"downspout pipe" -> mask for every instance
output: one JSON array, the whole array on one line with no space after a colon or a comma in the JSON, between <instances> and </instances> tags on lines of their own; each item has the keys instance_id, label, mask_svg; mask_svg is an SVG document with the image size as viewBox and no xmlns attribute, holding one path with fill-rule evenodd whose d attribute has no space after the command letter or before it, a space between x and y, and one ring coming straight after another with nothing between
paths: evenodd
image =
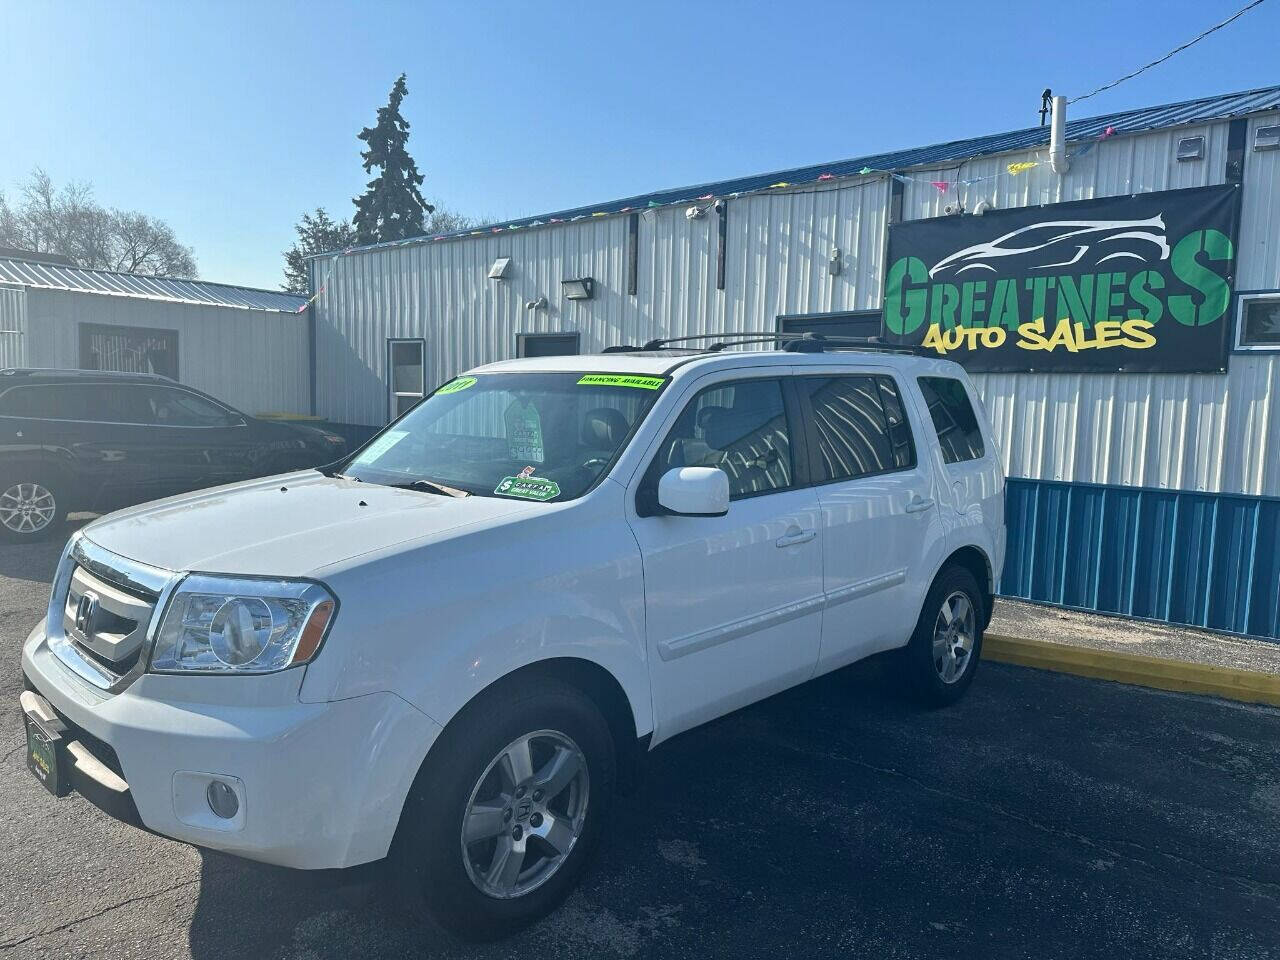
<instances>
[{"instance_id":1,"label":"downspout pipe","mask_svg":"<svg viewBox=\"0 0 1280 960\"><path fill-rule=\"evenodd\" d=\"M1066 153L1066 137L1065 133L1066 117L1066 98L1062 96L1052 96L1051 108L1050 167L1055 174L1062 175L1068 172L1070 165Z\"/></svg>"}]
</instances>

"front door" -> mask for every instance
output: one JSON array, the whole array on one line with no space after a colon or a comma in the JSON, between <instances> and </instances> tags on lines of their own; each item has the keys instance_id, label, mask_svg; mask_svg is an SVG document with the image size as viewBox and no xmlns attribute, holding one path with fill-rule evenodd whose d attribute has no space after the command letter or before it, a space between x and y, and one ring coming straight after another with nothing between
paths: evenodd
<instances>
[{"instance_id":1,"label":"front door","mask_svg":"<svg viewBox=\"0 0 1280 960\"><path fill-rule=\"evenodd\" d=\"M778 378L747 379L719 374L705 379L669 429L641 483L640 504L665 470L686 466L715 466L729 475L731 503L724 517L636 516L632 521L643 558L648 639L657 739L667 737L809 678L816 663L821 624L822 562L817 495L800 484L795 461L796 415Z\"/></svg>"}]
</instances>

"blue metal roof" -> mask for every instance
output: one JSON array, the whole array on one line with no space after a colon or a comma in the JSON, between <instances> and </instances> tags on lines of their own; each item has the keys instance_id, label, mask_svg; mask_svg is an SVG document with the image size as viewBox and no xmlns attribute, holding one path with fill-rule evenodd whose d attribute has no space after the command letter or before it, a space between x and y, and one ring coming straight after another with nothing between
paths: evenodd
<instances>
[{"instance_id":1,"label":"blue metal roof","mask_svg":"<svg viewBox=\"0 0 1280 960\"><path fill-rule=\"evenodd\" d=\"M1048 145L1048 125L1008 132L757 175L658 191L553 213L510 220L463 231L352 248L352 252L428 242L619 213L706 198L755 192L782 185L792 186L858 175L864 168L879 173L960 162L982 156ZM1110 126L1118 136L1161 128L1194 124L1280 108L1280 85L1068 121L1066 128L1068 142L1097 140Z\"/></svg>"},{"instance_id":2,"label":"blue metal roof","mask_svg":"<svg viewBox=\"0 0 1280 960\"><path fill-rule=\"evenodd\" d=\"M282 292L235 286L204 281L140 275L73 267L58 264L0 257L0 282L44 289L54 289L177 302L295 313L305 305L306 298Z\"/></svg>"}]
</instances>

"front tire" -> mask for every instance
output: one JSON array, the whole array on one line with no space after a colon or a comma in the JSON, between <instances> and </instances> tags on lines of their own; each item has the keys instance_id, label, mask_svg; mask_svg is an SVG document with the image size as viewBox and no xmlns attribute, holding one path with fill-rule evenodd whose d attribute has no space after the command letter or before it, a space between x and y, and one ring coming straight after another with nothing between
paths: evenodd
<instances>
[{"instance_id":1,"label":"front tire","mask_svg":"<svg viewBox=\"0 0 1280 960\"><path fill-rule=\"evenodd\" d=\"M551 912L572 891L587 864L607 814L616 776L615 749L608 725L593 701L574 687L549 678L539 678L485 692L450 724L424 763L407 800L392 852L395 881L410 902L417 899L441 926L468 940L489 940L503 937Z\"/></svg>"},{"instance_id":2,"label":"front tire","mask_svg":"<svg viewBox=\"0 0 1280 960\"><path fill-rule=\"evenodd\" d=\"M985 619L983 596L971 572L961 566L948 566L939 573L927 595L915 630L907 646L900 654L900 667L909 688L926 705L936 707L949 705L959 700L970 686L980 660Z\"/></svg>"},{"instance_id":3,"label":"front tire","mask_svg":"<svg viewBox=\"0 0 1280 960\"><path fill-rule=\"evenodd\" d=\"M33 542L48 539L59 529L67 512L59 485L37 472L18 471L0 474L0 539L10 542Z\"/></svg>"}]
</instances>

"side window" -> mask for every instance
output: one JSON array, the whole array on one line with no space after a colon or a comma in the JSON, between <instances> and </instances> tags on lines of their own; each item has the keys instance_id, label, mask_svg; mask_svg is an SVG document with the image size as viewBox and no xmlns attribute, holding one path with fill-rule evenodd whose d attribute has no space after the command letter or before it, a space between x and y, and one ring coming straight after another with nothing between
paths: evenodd
<instances>
[{"instance_id":1,"label":"side window","mask_svg":"<svg viewBox=\"0 0 1280 960\"><path fill-rule=\"evenodd\" d=\"M979 459L984 455L984 445L977 418L964 387L958 379L940 377L920 377L918 382L936 430L945 462L950 463Z\"/></svg>"},{"instance_id":2,"label":"side window","mask_svg":"<svg viewBox=\"0 0 1280 960\"><path fill-rule=\"evenodd\" d=\"M146 407L143 411L147 422L170 426L225 426L231 421L230 414L223 408L193 393L162 387L134 387L133 391L144 399Z\"/></svg>"},{"instance_id":3,"label":"side window","mask_svg":"<svg viewBox=\"0 0 1280 960\"><path fill-rule=\"evenodd\" d=\"M798 381L802 393L808 398L814 419L814 479L818 484L915 467L916 460L913 439L897 383L889 376L854 375L823 378L806 377Z\"/></svg>"},{"instance_id":4,"label":"side window","mask_svg":"<svg viewBox=\"0 0 1280 960\"><path fill-rule=\"evenodd\" d=\"M888 425L894 465L898 469L910 469L916 466L916 453L910 425L905 413L898 384L892 377L880 376L876 378Z\"/></svg>"},{"instance_id":5,"label":"side window","mask_svg":"<svg viewBox=\"0 0 1280 960\"><path fill-rule=\"evenodd\" d=\"M781 385L778 380L749 380L720 384L703 390L690 401L663 442L646 478L646 484L655 488L659 477L668 470L686 466L708 466L723 469L729 478L731 500L788 488L794 482L790 436Z\"/></svg>"}]
</instances>

